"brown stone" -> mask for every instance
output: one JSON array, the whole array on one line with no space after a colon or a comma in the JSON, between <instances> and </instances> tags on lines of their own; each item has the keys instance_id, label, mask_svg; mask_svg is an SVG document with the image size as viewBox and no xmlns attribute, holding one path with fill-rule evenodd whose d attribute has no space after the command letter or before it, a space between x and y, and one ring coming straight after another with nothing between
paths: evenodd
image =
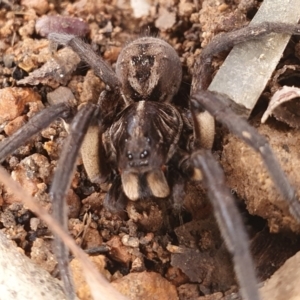
<instances>
[{"instance_id":1,"label":"brown stone","mask_svg":"<svg viewBox=\"0 0 300 300\"><path fill-rule=\"evenodd\" d=\"M176 288L164 278L160 274L152 272L144 272L140 273L132 273L124 277L113 282L112 285L124 295L128 297L129 299L134 300L146 299L149 300L174 300L179 299L177 293Z\"/></svg>"},{"instance_id":2,"label":"brown stone","mask_svg":"<svg viewBox=\"0 0 300 300\"><path fill-rule=\"evenodd\" d=\"M9 87L7 88L0 89L0 123L7 121L11 121L21 115L24 110L26 103L31 102L40 101L40 95L35 92L32 89L24 88Z\"/></svg>"}]
</instances>

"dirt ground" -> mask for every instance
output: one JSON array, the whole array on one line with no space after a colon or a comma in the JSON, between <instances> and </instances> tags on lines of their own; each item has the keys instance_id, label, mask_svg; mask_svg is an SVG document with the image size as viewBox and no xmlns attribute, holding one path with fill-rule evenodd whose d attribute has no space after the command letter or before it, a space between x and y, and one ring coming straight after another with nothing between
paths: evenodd
<instances>
[{"instance_id":1,"label":"dirt ground","mask_svg":"<svg viewBox=\"0 0 300 300\"><path fill-rule=\"evenodd\" d=\"M66 87L62 97L74 97L78 104L96 100L105 86L84 63L79 61L69 48L59 48L58 53L45 37L49 32L63 30L66 19L53 16L82 18L72 24L70 32L81 36L103 57L113 66L122 47L135 38L148 34L161 37L172 45L179 54L183 67L183 83L178 97L187 102L195 58L216 33L225 32L247 25L259 7L261 1L229 0L205 0L111 1L80 0L76 1L18 0L0 2L0 141L10 136L37 112L45 108L58 95L53 93L60 86ZM188 184L183 210L178 215L172 213L166 216L161 206L155 203L129 204L127 208L128 217L122 219L107 211L103 206L105 191L89 181L79 157L68 196L69 216L69 229L77 244L90 253L94 261L114 286L131 299L165 299L196 300L239 299L238 289L230 258L219 232L206 194L201 185L193 182ZM300 226L289 213L288 207L278 193L258 156L246 145L231 135L218 125L213 152L223 166L228 184L240 209L249 235L259 281L264 282L290 257L300 250ZM48 193L62 146L67 135L62 122L58 120L4 160L3 165L11 174L44 208L51 211L51 203ZM0 230L18 246L23 249L24 253L54 276L58 276L57 265L52 249L53 236L45 224L31 212L5 187L1 185L0 206ZM259 120L265 109L271 93L284 84L295 85L297 75L286 74L282 71L267 87L249 121L267 138L294 187L300 186L300 179L297 171L300 161L298 150L300 136L298 130L272 119L262 126ZM277 69L282 70L283 66L299 64L297 39L293 37ZM76 274L77 290L79 299L91 299L77 270ZM55 54L63 62L64 74L60 76L61 66L46 65ZM217 70L227 54L223 53L215 58L213 65Z\"/></svg>"}]
</instances>

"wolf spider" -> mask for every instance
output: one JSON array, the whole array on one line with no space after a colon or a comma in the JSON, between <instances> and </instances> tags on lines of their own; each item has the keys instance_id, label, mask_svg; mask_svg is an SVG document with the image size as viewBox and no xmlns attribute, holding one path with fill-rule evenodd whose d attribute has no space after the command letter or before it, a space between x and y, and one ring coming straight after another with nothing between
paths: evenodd
<instances>
[{"instance_id":1,"label":"wolf spider","mask_svg":"<svg viewBox=\"0 0 300 300\"><path fill-rule=\"evenodd\" d=\"M258 38L270 32L300 34L300 25L264 23L259 25L246 27L233 32L217 35L202 52L195 64L190 100L190 113L171 102L180 87L182 73L180 60L174 49L160 38L146 37L139 38L128 44L121 52L116 64L116 74L103 59L95 54L91 47L75 36L55 33L49 34L49 39L55 42L72 48L94 71L106 85L106 89L101 93L97 104L87 103L77 109L70 104L64 102L51 106L37 114L23 127L0 144L0 156L2 160L57 118L70 118L77 111L69 127L69 133L62 151L50 191L53 202L53 213L66 229L66 212L64 201L72 177L76 159L80 150L87 173L92 182L102 183L107 182L111 184L105 200L106 207L114 213L123 212L128 201L134 201L152 198L161 199L170 198L175 208L182 206L185 184L188 179L203 180L208 192L218 224L229 251L233 257L234 266L243 298L255 300L260 299L258 291L253 262L250 254L247 236L242 221L231 194L226 186L223 172L210 151L214 138L214 118L243 140L260 154L275 184L288 203L293 214L300 222L300 206L295 192L281 168L265 138L259 135L256 130L224 104L223 96L206 90L211 78L211 61L214 55L239 43ZM56 253L62 278L69 298L75 298L72 280L67 267L68 251L61 242L57 240Z\"/></svg>"}]
</instances>

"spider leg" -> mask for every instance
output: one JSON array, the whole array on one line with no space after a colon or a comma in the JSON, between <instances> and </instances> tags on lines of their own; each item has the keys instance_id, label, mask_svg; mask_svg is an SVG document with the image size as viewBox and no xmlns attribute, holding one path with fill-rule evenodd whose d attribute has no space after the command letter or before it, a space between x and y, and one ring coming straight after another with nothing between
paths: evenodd
<instances>
[{"instance_id":1,"label":"spider leg","mask_svg":"<svg viewBox=\"0 0 300 300\"><path fill-rule=\"evenodd\" d=\"M126 206L128 202L128 199L124 193L122 188L122 184L120 175L116 175L112 182L112 184L104 199L104 203L103 204L106 209L115 214L118 214L121 218L125 218L126 214Z\"/></svg>"},{"instance_id":2,"label":"spider leg","mask_svg":"<svg viewBox=\"0 0 300 300\"><path fill-rule=\"evenodd\" d=\"M50 125L56 118L62 117L70 112L70 106L64 103L59 103L59 104L51 106L48 108L43 110L31 118L26 125L22 127L18 130L11 136L6 139L0 143L0 161L2 161L10 154L15 150L28 141L31 137Z\"/></svg>"},{"instance_id":3,"label":"spider leg","mask_svg":"<svg viewBox=\"0 0 300 300\"><path fill-rule=\"evenodd\" d=\"M171 188L170 200L172 204L173 210L177 213L179 213L182 208L185 196L185 190L186 180L183 176L180 171L174 168L172 170L171 167L168 171L167 176L169 185Z\"/></svg>"},{"instance_id":4,"label":"spider leg","mask_svg":"<svg viewBox=\"0 0 300 300\"><path fill-rule=\"evenodd\" d=\"M69 188L75 166L76 159L86 132L93 116L97 110L96 106L92 104L88 105L85 105L80 109L70 125L70 132L67 138L60 157L53 182L50 191L53 203L53 212L55 217L64 228L67 229L67 218L65 197ZM56 238L55 253L57 258L59 267L66 292L66 295L71 299L75 299L76 296L74 291L72 279L69 270L68 265L69 259L68 250L62 241L57 236Z\"/></svg>"},{"instance_id":5,"label":"spider leg","mask_svg":"<svg viewBox=\"0 0 300 300\"><path fill-rule=\"evenodd\" d=\"M94 71L97 76L112 89L117 91L119 86L120 86L119 81L117 77L109 65L99 56L95 53L91 46L85 43L82 39L77 36L59 33L52 33L48 35L48 38L56 43L68 46L73 49L74 52L78 54L80 58L88 64Z\"/></svg>"},{"instance_id":6,"label":"spider leg","mask_svg":"<svg viewBox=\"0 0 300 300\"><path fill-rule=\"evenodd\" d=\"M97 124L92 124L88 129L81 147L81 156L85 170L91 182L101 184L106 182L108 177L110 173L109 165L107 163L107 159L102 139L102 134L101 127Z\"/></svg>"},{"instance_id":7,"label":"spider leg","mask_svg":"<svg viewBox=\"0 0 300 300\"><path fill-rule=\"evenodd\" d=\"M212 72L211 63L213 56L223 51L231 49L235 45L255 39L259 38L270 33L282 33L294 35L300 35L300 24L296 25L292 24L280 23L273 23L265 22L255 25L248 26L228 33L223 33L216 35L213 39L202 51L200 55L196 61L194 69L195 73L192 85L192 89L193 93L199 88L203 89L207 89L211 81Z\"/></svg>"},{"instance_id":8,"label":"spider leg","mask_svg":"<svg viewBox=\"0 0 300 300\"><path fill-rule=\"evenodd\" d=\"M253 269L254 264L249 249L249 243L240 214L236 206L229 189L226 187L224 174L221 168L214 158L210 151L206 150L200 150L192 154L190 161L195 168L201 169L204 182L208 190L208 194L214 209L214 213L219 226L219 227L228 249L233 256L234 267L240 286L242 297L244 299L258 300L260 297L258 291L256 278L254 268Z\"/></svg>"},{"instance_id":9,"label":"spider leg","mask_svg":"<svg viewBox=\"0 0 300 300\"><path fill-rule=\"evenodd\" d=\"M279 164L274 154L265 137L261 136L258 132L243 119L237 115L221 101L222 95L213 93L213 92L200 90L191 96L191 104L193 109L196 113L204 108L206 110L218 121L227 127L234 134L243 140L257 152L261 155L262 159L266 166L273 181L284 198L289 203L290 211L296 219L300 222L300 205L296 193Z\"/></svg>"},{"instance_id":10,"label":"spider leg","mask_svg":"<svg viewBox=\"0 0 300 300\"><path fill-rule=\"evenodd\" d=\"M100 184L106 182L111 171L106 154L103 138L105 140L104 133L107 129L112 124L116 114L119 103L119 97L114 97L115 95L105 90L100 94L98 101L99 113L98 118L90 126L81 147L81 155L85 169L89 178L91 182Z\"/></svg>"}]
</instances>

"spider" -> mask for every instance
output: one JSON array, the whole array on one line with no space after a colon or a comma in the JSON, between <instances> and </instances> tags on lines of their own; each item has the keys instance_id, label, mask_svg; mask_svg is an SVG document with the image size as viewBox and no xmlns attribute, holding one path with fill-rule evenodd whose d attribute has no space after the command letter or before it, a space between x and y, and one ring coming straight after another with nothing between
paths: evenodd
<instances>
[{"instance_id":1,"label":"spider","mask_svg":"<svg viewBox=\"0 0 300 300\"><path fill-rule=\"evenodd\" d=\"M255 26L246 27L230 33L217 35L196 60L190 98L190 113L172 103L172 99L179 89L182 73L180 60L175 50L167 43L159 38L149 37L138 38L124 47L117 60L115 74L107 63L93 51L91 47L76 36L57 33L51 33L48 38L56 43L71 47L94 71L106 85L106 89L100 94L98 103L88 103L76 109L72 104L63 102L49 107L36 115L23 127L0 144L0 156L2 160L34 135L58 118L70 118L77 109L69 128L69 133L62 151L50 191L53 202L53 212L66 229L66 212L64 199L69 187L78 154L80 150L87 173L92 182L102 183L107 182L111 184L105 199L105 206L114 213L123 212L128 202L152 198L164 200L169 197L177 210L182 204L186 180L202 180L206 187L222 234L227 246L233 257L234 267L243 298L255 300L260 299L253 263L249 250L248 239L230 191L226 186L222 169L215 160L210 150L214 139L214 122L212 116L253 148L260 154L276 185L290 206L294 216L300 221L300 207L296 194L279 165L265 138L261 136L243 119L237 115L225 104L223 96L206 90L211 78L211 62L214 55L235 45L264 35L271 32L300 34L300 27L286 24L263 23ZM70 299L75 298L72 280L67 267L68 251L61 242L57 241L56 254L67 294ZM189 138L184 137L188 133Z\"/></svg>"}]
</instances>

